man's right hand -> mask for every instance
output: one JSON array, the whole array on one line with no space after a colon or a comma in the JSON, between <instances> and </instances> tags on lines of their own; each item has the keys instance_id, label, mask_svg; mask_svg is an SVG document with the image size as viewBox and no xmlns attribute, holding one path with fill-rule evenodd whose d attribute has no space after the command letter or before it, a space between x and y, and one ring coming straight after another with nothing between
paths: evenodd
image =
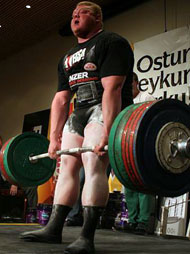
<instances>
[{"instance_id":1,"label":"man's right hand","mask_svg":"<svg viewBox=\"0 0 190 254\"><path fill-rule=\"evenodd\" d=\"M49 156L51 159L57 159L58 155L56 153L59 149L60 151L61 145L61 144L59 140L51 140L49 146L48 150Z\"/></svg>"}]
</instances>

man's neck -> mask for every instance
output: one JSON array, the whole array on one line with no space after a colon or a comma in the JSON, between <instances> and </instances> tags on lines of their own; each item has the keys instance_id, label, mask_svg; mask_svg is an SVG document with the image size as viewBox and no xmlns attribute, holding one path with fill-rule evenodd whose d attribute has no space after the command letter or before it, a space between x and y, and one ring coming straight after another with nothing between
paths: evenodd
<instances>
[{"instance_id":1,"label":"man's neck","mask_svg":"<svg viewBox=\"0 0 190 254\"><path fill-rule=\"evenodd\" d=\"M98 30L90 34L85 38L77 37L78 41L78 43L83 43L89 40L97 34L102 31L102 29L98 29Z\"/></svg>"}]
</instances>

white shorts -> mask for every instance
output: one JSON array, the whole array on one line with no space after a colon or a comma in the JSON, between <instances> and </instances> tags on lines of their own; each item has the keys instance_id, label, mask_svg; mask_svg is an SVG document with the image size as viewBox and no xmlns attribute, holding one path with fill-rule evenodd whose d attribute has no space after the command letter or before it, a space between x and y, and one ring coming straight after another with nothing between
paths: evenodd
<instances>
[{"instance_id":1,"label":"white shorts","mask_svg":"<svg viewBox=\"0 0 190 254\"><path fill-rule=\"evenodd\" d=\"M102 125L103 125L102 105L101 103L87 108L79 108L75 109L69 117L64 127L64 128L63 132L67 132L76 133L80 135L80 136L84 136L84 130L87 124L88 124L91 122L97 122Z\"/></svg>"}]
</instances>

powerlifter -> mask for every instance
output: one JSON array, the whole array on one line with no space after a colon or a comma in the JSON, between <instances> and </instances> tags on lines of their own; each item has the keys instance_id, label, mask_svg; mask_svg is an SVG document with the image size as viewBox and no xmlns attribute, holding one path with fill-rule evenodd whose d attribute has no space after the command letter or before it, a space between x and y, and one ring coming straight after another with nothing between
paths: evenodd
<instances>
[{"instance_id":1,"label":"powerlifter","mask_svg":"<svg viewBox=\"0 0 190 254\"><path fill-rule=\"evenodd\" d=\"M82 195L82 201L84 217L84 223L79 238L65 249L63 253L94 253L94 236L96 227L100 216L107 203L109 192L106 171L109 162L108 155L103 151L103 147L108 144L108 137L113 121L121 109L133 103L132 96L132 86L131 88L134 60L133 53L129 44L126 39L114 33L104 31L103 27L101 7L92 2L85 1L78 3L72 14L71 28L78 41L77 45L70 50L60 61L58 67L58 89L53 100L51 108L51 129L50 136L49 155L52 159L56 158L56 151L60 149L58 140L61 133L62 139L61 149L86 146L96 146L95 152L89 152L78 155L61 155L61 169L55 191L52 213L48 224L42 229L21 234L21 238L28 241L55 243L61 242L62 238L62 231L65 219L77 199L79 192L79 170L83 165L85 170L85 182ZM74 112L68 117L70 101L76 92L76 106Z\"/></svg>"}]
</instances>

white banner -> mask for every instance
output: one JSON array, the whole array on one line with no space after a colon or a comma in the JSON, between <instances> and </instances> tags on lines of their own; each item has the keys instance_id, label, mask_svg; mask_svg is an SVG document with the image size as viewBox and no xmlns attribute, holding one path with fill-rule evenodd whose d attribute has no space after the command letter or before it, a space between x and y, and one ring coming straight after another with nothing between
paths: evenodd
<instances>
[{"instance_id":1,"label":"white banner","mask_svg":"<svg viewBox=\"0 0 190 254\"><path fill-rule=\"evenodd\" d=\"M183 101L188 104L190 104L190 27L183 27L146 39L146 40L135 43L134 46L135 63L134 72L136 72L139 78L139 87L141 91L148 93L159 99L172 98L178 99Z\"/></svg>"}]
</instances>

